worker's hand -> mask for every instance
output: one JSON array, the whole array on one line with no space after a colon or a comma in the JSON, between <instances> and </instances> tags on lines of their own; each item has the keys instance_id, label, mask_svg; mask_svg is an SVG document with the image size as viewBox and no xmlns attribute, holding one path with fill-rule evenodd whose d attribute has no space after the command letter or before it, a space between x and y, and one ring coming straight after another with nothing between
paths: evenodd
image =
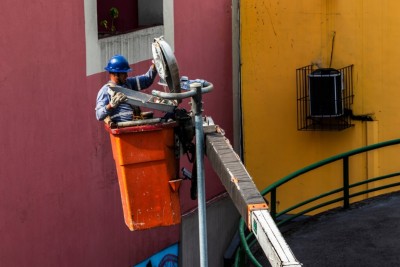
<instances>
[{"instance_id":1,"label":"worker's hand","mask_svg":"<svg viewBox=\"0 0 400 267\"><path fill-rule=\"evenodd\" d=\"M126 101L127 97L126 95L120 92L118 92L112 96L110 102L111 107L114 108L116 107L121 103Z\"/></svg>"},{"instance_id":2,"label":"worker's hand","mask_svg":"<svg viewBox=\"0 0 400 267\"><path fill-rule=\"evenodd\" d=\"M154 60L152 60L152 62L151 67L153 71L157 71L157 68L156 68Z\"/></svg>"}]
</instances>

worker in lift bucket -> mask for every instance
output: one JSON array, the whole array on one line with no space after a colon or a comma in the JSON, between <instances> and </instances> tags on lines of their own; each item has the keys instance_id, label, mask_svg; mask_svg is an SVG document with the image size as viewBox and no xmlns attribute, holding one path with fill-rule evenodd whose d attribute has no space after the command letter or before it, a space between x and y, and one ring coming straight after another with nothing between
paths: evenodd
<instances>
[{"instance_id":1,"label":"worker in lift bucket","mask_svg":"<svg viewBox=\"0 0 400 267\"><path fill-rule=\"evenodd\" d=\"M109 61L107 65L104 69L108 71L110 79L108 83L103 86L98 92L95 111L97 120L101 121L110 118L112 122L116 123L119 122L131 121L136 117L140 117L140 107L132 106L126 102L127 96L120 92L114 92L109 88L113 86L120 86L137 91L150 87L154 81L157 71L153 63L146 74L133 77L128 77L128 72L132 71L126 58L121 55L114 55Z\"/></svg>"}]
</instances>

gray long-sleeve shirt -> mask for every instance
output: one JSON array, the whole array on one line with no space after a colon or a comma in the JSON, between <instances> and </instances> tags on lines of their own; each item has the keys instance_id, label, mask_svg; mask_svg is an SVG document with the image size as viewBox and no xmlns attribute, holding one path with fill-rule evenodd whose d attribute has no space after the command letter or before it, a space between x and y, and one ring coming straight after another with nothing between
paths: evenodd
<instances>
[{"instance_id":1,"label":"gray long-sleeve shirt","mask_svg":"<svg viewBox=\"0 0 400 267\"><path fill-rule=\"evenodd\" d=\"M107 110L106 107L109 104L111 97L108 93L109 83L107 83L99 90L96 101L96 108L95 108L97 120L104 120L108 115L115 122L129 121L132 120L133 110L132 106L126 103L122 103L113 109ZM157 71L151 67L146 74L141 75L133 77L128 77L125 84L119 86L138 91L150 87L154 81Z\"/></svg>"}]
</instances>

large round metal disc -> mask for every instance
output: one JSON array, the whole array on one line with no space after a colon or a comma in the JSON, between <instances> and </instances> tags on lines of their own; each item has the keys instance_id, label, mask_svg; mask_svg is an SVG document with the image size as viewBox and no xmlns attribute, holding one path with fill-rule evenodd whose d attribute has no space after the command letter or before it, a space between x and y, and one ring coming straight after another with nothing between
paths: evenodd
<instances>
[{"instance_id":1,"label":"large round metal disc","mask_svg":"<svg viewBox=\"0 0 400 267\"><path fill-rule=\"evenodd\" d=\"M155 38L152 44L152 50L154 63L160 77L160 78L166 82L170 91L174 93L179 93L181 90L180 86L180 82L179 71L176 59L172 50L168 43L162 37L158 37L160 38Z\"/></svg>"}]
</instances>

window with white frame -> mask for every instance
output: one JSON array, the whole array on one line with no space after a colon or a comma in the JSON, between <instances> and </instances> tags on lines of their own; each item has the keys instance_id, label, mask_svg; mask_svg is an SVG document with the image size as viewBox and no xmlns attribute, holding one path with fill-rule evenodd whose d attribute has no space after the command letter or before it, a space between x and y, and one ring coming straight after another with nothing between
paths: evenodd
<instances>
[{"instance_id":1,"label":"window with white frame","mask_svg":"<svg viewBox=\"0 0 400 267\"><path fill-rule=\"evenodd\" d=\"M131 64L146 60L152 58L151 51L151 44L154 38L163 36L173 49L174 45L173 16L173 0L84 0L85 16L86 52L86 72L88 76L102 71L109 58L116 54L121 54L125 56Z\"/></svg>"}]
</instances>

